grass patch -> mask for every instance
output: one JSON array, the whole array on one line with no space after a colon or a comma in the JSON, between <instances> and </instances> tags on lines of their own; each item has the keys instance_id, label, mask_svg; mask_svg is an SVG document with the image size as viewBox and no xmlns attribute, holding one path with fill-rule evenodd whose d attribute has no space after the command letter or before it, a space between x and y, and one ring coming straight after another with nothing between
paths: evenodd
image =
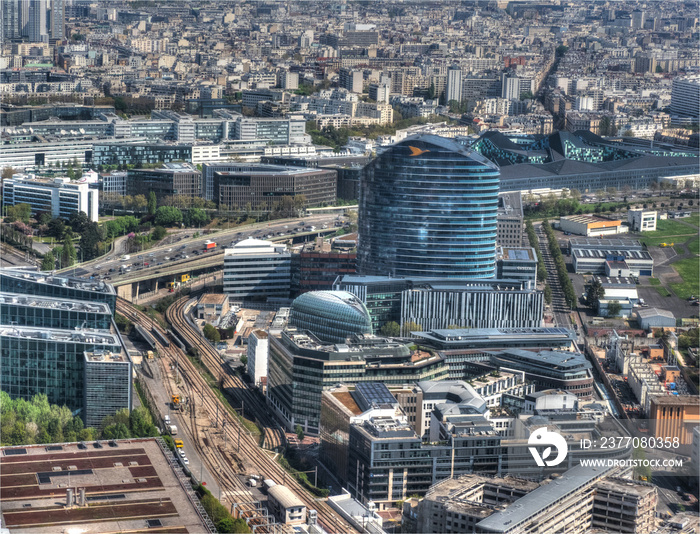
<instances>
[{"instance_id":1,"label":"grass patch","mask_svg":"<svg viewBox=\"0 0 700 534\"><path fill-rule=\"evenodd\" d=\"M660 284L660 280L656 278L651 277L649 280L650 285L655 286L659 286Z\"/></svg>"},{"instance_id":2,"label":"grass patch","mask_svg":"<svg viewBox=\"0 0 700 534\"><path fill-rule=\"evenodd\" d=\"M682 219L684 221L696 226L700 227L700 213L693 213L690 217Z\"/></svg>"},{"instance_id":3,"label":"grass patch","mask_svg":"<svg viewBox=\"0 0 700 534\"><path fill-rule=\"evenodd\" d=\"M697 296L700 292L700 279L699 275L700 269L700 258L689 258L672 264L673 267L683 279L683 283L670 284L672 290L679 298L686 299L691 296Z\"/></svg>"},{"instance_id":4,"label":"grass patch","mask_svg":"<svg viewBox=\"0 0 700 534\"><path fill-rule=\"evenodd\" d=\"M672 295L671 294L665 287L661 286L656 286L655 288L660 295L664 297L668 297Z\"/></svg>"},{"instance_id":5,"label":"grass patch","mask_svg":"<svg viewBox=\"0 0 700 534\"><path fill-rule=\"evenodd\" d=\"M671 219L665 220L657 220L657 230L655 231L643 233L642 240L655 240L659 238L664 239L669 236L688 235L693 235L693 229L678 221ZM686 221L692 220L690 218L682 220Z\"/></svg>"}]
</instances>

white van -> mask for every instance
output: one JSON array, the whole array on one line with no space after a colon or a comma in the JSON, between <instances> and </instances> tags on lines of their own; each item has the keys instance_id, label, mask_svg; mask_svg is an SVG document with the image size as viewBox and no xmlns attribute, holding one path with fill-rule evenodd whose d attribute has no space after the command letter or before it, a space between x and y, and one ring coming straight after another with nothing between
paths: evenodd
<instances>
[{"instance_id":1,"label":"white van","mask_svg":"<svg viewBox=\"0 0 700 534\"><path fill-rule=\"evenodd\" d=\"M121 261L127 261L131 259L130 255L124 255L123 257L122 255Z\"/></svg>"}]
</instances>

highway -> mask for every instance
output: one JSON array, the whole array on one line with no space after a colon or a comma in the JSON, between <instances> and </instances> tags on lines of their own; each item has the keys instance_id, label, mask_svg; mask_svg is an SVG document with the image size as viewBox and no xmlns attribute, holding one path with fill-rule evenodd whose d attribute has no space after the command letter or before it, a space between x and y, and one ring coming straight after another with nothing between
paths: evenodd
<instances>
[{"instance_id":1,"label":"highway","mask_svg":"<svg viewBox=\"0 0 700 534\"><path fill-rule=\"evenodd\" d=\"M322 230L324 224L330 230L335 228L336 222L340 222L337 214L324 214L291 219L281 219L263 223L241 226L196 237L192 237L196 230L192 229L167 236L163 241L168 243L140 252L129 254L129 259L124 259L122 240L115 251L99 259L61 271L81 276L86 276L101 279L115 285L151 278L157 275L168 275L171 267L178 272L187 271L190 264L200 266L211 266L223 263L223 249L247 238L283 240L304 234L299 227L315 226L317 230ZM214 251L204 252L204 243L209 240L216 242L217 246ZM128 268L127 272L119 272Z\"/></svg>"}]
</instances>

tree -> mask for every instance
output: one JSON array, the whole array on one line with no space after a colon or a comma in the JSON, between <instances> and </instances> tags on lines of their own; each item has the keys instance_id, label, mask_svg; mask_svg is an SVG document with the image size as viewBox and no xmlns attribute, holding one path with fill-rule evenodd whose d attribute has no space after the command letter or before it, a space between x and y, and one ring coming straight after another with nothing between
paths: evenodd
<instances>
[{"instance_id":1,"label":"tree","mask_svg":"<svg viewBox=\"0 0 700 534\"><path fill-rule=\"evenodd\" d=\"M389 321L382 326L380 330L380 335L387 337L398 337L400 334L400 325L393 321Z\"/></svg>"},{"instance_id":2,"label":"tree","mask_svg":"<svg viewBox=\"0 0 700 534\"><path fill-rule=\"evenodd\" d=\"M116 424L111 424L105 427L102 433L102 437L105 439L127 439L132 437L132 436L127 425L123 423L114 423Z\"/></svg>"},{"instance_id":3,"label":"tree","mask_svg":"<svg viewBox=\"0 0 700 534\"><path fill-rule=\"evenodd\" d=\"M611 186L607 188L606 191L609 196L613 197L617 195L617 189L614 187Z\"/></svg>"},{"instance_id":4,"label":"tree","mask_svg":"<svg viewBox=\"0 0 700 534\"><path fill-rule=\"evenodd\" d=\"M3 180L6 179L11 179L13 175L17 172L13 167L9 166L2 168L2 172L1 176Z\"/></svg>"},{"instance_id":5,"label":"tree","mask_svg":"<svg viewBox=\"0 0 700 534\"><path fill-rule=\"evenodd\" d=\"M303 440L305 436L303 429L301 426L302 425L296 425L295 430L296 433L299 440L299 441L303 441Z\"/></svg>"},{"instance_id":6,"label":"tree","mask_svg":"<svg viewBox=\"0 0 700 534\"><path fill-rule=\"evenodd\" d=\"M182 211L177 208L170 206L161 206L156 211L154 223L158 226L162 226L167 227L181 224L183 220L183 216Z\"/></svg>"},{"instance_id":7,"label":"tree","mask_svg":"<svg viewBox=\"0 0 700 534\"><path fill-rule=\"evenodd\" d=\"M76 263L77 257L77 253L74 246L71 237L66 236L63 243L62 251L61 264L62 268L70 267Z\"/></svg>"},{"instance_id":8,"label":"tree","mask_svg":"<svg viewBox=\"0 0 700 534\"><path fill-rule=\"evenodd\" d=\"M607 316L612 318L617 317L620 315L622 309L622 305L618 302L614 301L608 304L607 311Z\"/></svg>"},{"instance_id":9,"label":"tree","mask_svg":"<svg viewBox=\"0 0 700 534\"><path fill-rule=\"evenodd\" d=\"M65 224L63 220L59 218L56 218L51 220L48 224L48 235L53 237L56 239L62 239L65 232Z\"/></svg>"},{"instance_id":10,"label":"tree","mask_svg":"<svg viewBox=\"0 0 700 534\"><path fill-rule=\"evenodd\" d=\"M100 251L101 237L96 223L91 222L81 235L80 246L83 261L92 260L100 255Z\"/></svg>"},{"instance_id":11,"label":"tree","mask_svg":"<svg viewBox=\"0 0 700 534\"><path fill-rule=\"evenodd\" d=\"M206 211L200 208L193 208L188 211L187 217L188 219L188 225L186 226L197 227L203 226L209 223L209 217Z\"/></svg>"},{"instance_id":12,"label":"tree","mask_svg":"<svg viewBox=\"0 0 700 534\"><path fill-rule=\"evenodd\" d=\"M154 241L159 241L164 238L167 234L167 232L165 228L161 226L156 226L153 231L151 235L151 239Z\"/></svg>"},{"instance_id":13,"label":"tree","mask_svg":"<svg viewBox=\"0 0 700 534\"><path fill-rule=\"evenodd\" d=\"M91 222L86 212L81 211L77 211L70 214L68 221L68 224L75 233L81 234L86 231Z\"/></svg>"},{"instance_id":14,"label":"tree","mask_svg":"<svg viewBox=\"0 0 700 534\"><path fill-rule=\"evenodd\" d=\"M422 331L422 326L412 321L407 321L403 323L402 327L402 331L403 335L408 336L410 336L412 331Z\"/></svg>"},{"instance_id":15,"label":"tree","mask_svg":"<svg viewBox=\"0 0 700 534\"><path fill-rule=\"evenodd\" d=\"M41 267L41 271L50 271L54 270L55 266L55 258L52 251L48 251L44 256L42 260Z\"/></svg>"},{"instance_id":16,"label":"tree","mask_svg":"<svg viewBox=\"0 0 700 534\"><path fill-rule=\"evenodd\" d=\"M597 279L596 279L589 285L586 296L588 306L593 309L598 309L600 299L604 298L605 290L603 287L601 282Z\"/></svg>"},{"instance_id":17,"label":"tree","mask_svg":"<svg viewBox=\"0 0 700 534\"><path fill-rule=\"evenodd\" d=\"M31 216L31 206L26 203L20 203L13 206L8 206L6 210L6 217L5 222L10 222L21 221L28 224Z\"/></svg>"},{"instance_id":18,"label":"tree","mask_svg":"<svg viewBox=\"0 0 700 534\"><path fill-rule=\"evenodd\" d=\"M205 337L214 343L218 343L221 339L220 335L217 329L210 324L206 323L203 329L203 333Z\"/></svg>"},{"instance_id":19,"label":"tree","mask_svg":"<svg viewBox=\"0 0 700 534\"><path fill-rule=\"evenodd\" d=\"M149 194L147 203L148 214L151 215L155 215L157 207L157 202L156 195L154 191L150 191Z\"/></svg>"},{"instance_id":20,"label":"tree","mask_svg":"<svg viewBox=\"0 0 700 534\"><path fill-rule=\"evenodd\" d=\"M552 291L550 286L548 282L545 286L544 291L544 299L546 304L551 304L552 302Z\"/></svg>"}]
</instances>

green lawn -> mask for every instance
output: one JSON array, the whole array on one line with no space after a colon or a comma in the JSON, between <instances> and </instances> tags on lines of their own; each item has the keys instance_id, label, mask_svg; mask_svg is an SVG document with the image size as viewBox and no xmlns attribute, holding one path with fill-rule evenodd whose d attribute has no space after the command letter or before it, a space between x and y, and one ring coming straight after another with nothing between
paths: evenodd
<instances>
[{"instance_id":1,"label":"green lawn","mask_svg":"<svg viewBox=\"0 0 700 534\"><path fill-rule=\"evenodd\" d=\"M659 286L661 281L656 278L651 277L649 280L650 285L655 286Z\"/></svg>"},{"instance_id":2,"label":"green lawn","mask_svg":"<svg viewBox=\"0 0 700 534\"><path fill-rule=\"evenodd\" d=\"M696 254L700 254L700 236L692 241L691 242L688 246L690 252Z\"/></svg>"},{"instance_id":3,"label":"green lawn","mask_svg":"<svg viewBox=\"0 0 700 534\"><path fill-rule=\"evenodd\" d=\"M677 296L681 298L686 299L692 295L696 296L700 294L700 258L690 258L673 263L672 266L684 280L684 283L670 284L672 289Z\"/></svg>"},{"instance_id":4,"label":"green lawn","mask_svg":"<svg viewBox=\"0 0 700 534\"><path fill-rule=\"evenodd\" d=\"M682 220L689 223L700 227L700 213L694 213L688 218L680 219Z\"/></svg>"},{"instance_id":5,"label":"green lawn","mask_svg":"<svg viewBox=\"0 0 700 534\"><path fill-rule=\"evenodd\" d=\"M671 294L665 287L661 286L655 286L655 288L660 295L664 297L672 296L671 295Z\"/></svg>"}]
</instances>

